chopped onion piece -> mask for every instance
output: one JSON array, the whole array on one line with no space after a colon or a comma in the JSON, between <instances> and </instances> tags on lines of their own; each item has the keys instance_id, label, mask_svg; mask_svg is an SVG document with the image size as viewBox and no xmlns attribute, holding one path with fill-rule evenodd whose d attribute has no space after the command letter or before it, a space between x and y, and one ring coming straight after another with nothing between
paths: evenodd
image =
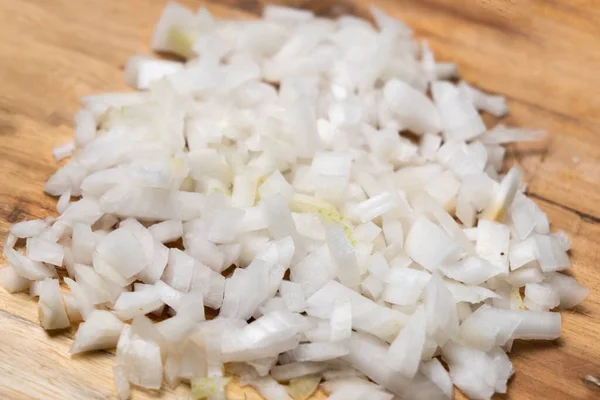
<instances>
[{"instance_id":1,"label":"chopped onion piece","mask_svg":"<svg viewBox=\"0 0 600 400\"><path fill-rule=\"evenodd\" d=\"M438 133L441 129L441 123L438 111L431 100L422 93L401 80L394 79L386 83L384 90L384 97L390 108L396 114L403 125L410 130L417 134L432 133Z\"/></svg>"},{"instance_id":2,"label":"chopped onion piece","mask_svg":"<svg viewBox=\"0 0 600 400\"><path fill-rule=\"evenodd\" d=\"M115 348L125 324L109 312L104 310L94 310L87 316L86 321L79 326L71 350L72 354L96 350Z\"/></svg>"},{"instance_id":3,"label":"chopped onion piece","mask_svg":"<svg viewBox=\"0 0 600 400\"><path fill-rule=\"evenodd\" d=\"M431 89L433 98L438 109L445 137L449 140L470 140L484 133L486 129L484 123L471 102L470 98L463 95L459 89L449 82L438 81L433 83Z\"/></svg>"},{"instance_id":4,"label":"chopped onion piece","mask_svg":"<svg viewBox=\"0 0 600 400\"><path fill-rule=\"evenodd\" d=\"M54 158L57 162L69 157L72 156L73 153L75 149L75 145L73 141L70 141L61 146L56 146L58 147L53 148L52 153Z\"/></svg>"},{"instance_id":5,"label":"chopped onion piece","mask_svg":"<svg viewBox=\"0 0 600 400\"><path fill-rule=\"evenodd\" d=\"M43 262L57 266L62 266L64 255L64 251L61 245L55 243L45 239L37 237L27 238L27 249L26 254L29 259L36 261Z\"/></svg>"},{"instance_id":6,"label":"chopped onion piece","mask_svg":"<svg viewBox=\"0 0 600 400\"><path fill-rule=\"evenodd\" d=\"M63 300L60 290L59 283L57 279L46 278L43 282L39 292L40 296L38 306L38 314L42 327L47 330L51 330L67 328L71 326L67 313L66 307Z\"/></svg>"},{"instance_id":7,"label":"chopped onion piece","mask_svg":"<svg viewBox=\"0 0 600 400\"><path fill-rule=\"evenodd\" d=\"M412 226L409 232L404 245L407 254L416 262L431 271L436 270L441 264L458 260L459 252L459 247L440 227L423 217L419 217ZM422 243L430 242L433 245L428 248L423 246Z\"/></svg>"},{"instance_id":8,"label":"chopped onion piece","mask_svg":"<svg viewBox=\"0 0 600 400\"><path fill-rule=\"evenodd\" d=\"M484 305L464 320L460 327L458 336L462 342L467 343L471 346L487 351L496 346L504 346L510 339L545 340L553 340L560 336L561 317L559 313L516 310L494 308Z\"/></svg>"},{"instance_id":9,"label":"chopped onion piece","mask_svg":"<svg viewBox=\"0 0 600 400\"><path fill-rule=\"evenodd\" d=\"M558 293L560 301L560 308L571 308L582 302L589 294L590 290L577 282L573 277L559 273L551 273L547 281L550 286Z\"/></svg>"},{"instance_id":10,"label":"chopped onion piece","mask_svg":"<svg viewBox=\"0 0 600 400\"><path fill-rule=\"evenodd\" d=\"M18 238L27 238L36 236L42 233L42 231L48 227L48 224L43 220L30 220L17 223L10 228L10 232Z\"/></svg>"},{"instance_id":11,"label":"chopped onion piece","mask_svg":"<svg viewBox=\"0 0 600 400\"><path fill-rule=\"evenodd\" d=\"M354 289L358 288L360 281L360 274L359 267L355 252L351 243L342 225L337 224L326 227L327 243L332 257L337 268L337 275L340 281L346 286Z\"/></svg>"},{"instance_id":12,"label":"chopped onion piece","mask_svg":"<svg viewBox=\"0 0 600 400\"><path fill-rule=\"evenodd\" d=\"M0 285L9 293L15 293L27 290L30 286L31 281L19 275L11 265L6 265L0 269Z\"/></svg>"},{"instance_id":13,"label":"chopped onion piece","mask_svg":"<svg viewBox=\"0 0 600 400\"><path fill-rule=\"evenodd\" d=\"M437 385L444 393L448 399L453 398L454 392L453 384L450 377L448 373L437 358L434 358L430 360L422 363L419 368L419 371L425 375L429 379Z\"/></svg>"},{"instance_id":14,"label":"chopped onion piece","mask_svg":"<svg viewBox=\"0 0 600 400\"><path fill-rule=\"evenodd\" d=\"M413 314L398 335L391 344L386 357L387 364L392 370L400 372L405 377L411 379L417 372L421 359L421 353L423 349L426 333L426 316L423 306L419 306Z\"/></svg>"},{"instance_id":15,"label":"chopped onion piece","mask_svg":"<svg viewBox=\"0 0 600 400\"><path fill-rule=\"evenodd\" d=\"M302 362L303 361L326 361L341 357L349 353L347 347L343 343L335 342L330 343L317 343L301 344L293 350L291 352L291 356L294 360Z\"/></svg>"},{"instance_id":16,"label":"chopped onion piece","mask_svg":"<svg viewBox=\"0 0 600 400\"><path fill-rule=\"evenodd\" d=\"M521 180L521 171L516 167L512 167L501 182L499 188L490 204L483 212L480 217L482 219L486 219L494 221L502 221L504 215L511 205L519 187Z\"/></svg>"},{"instance_id":17,"label":"chopped onion piece","mask_svg":"<svg viewBox=\"0 0 600 400\"><path fill-rule=\"evenodd\" d=\"M162 243L172 242L182 237L183 233L183 227L181 221L175 220L168 220L153 225L148 228L149 233L157 240Z\"/></svg>"},{"instance_id":18,"label":"chopped onion piece","mask_svg":"<svg viewBox=\"0 0 600 400\"><path fill-rule=\"evenodd\" d=\"M303 293L302 288L299 284L293 282L287 281L282 281L279 290L285 304L288 309L293 312L303 312L306 308L306 300Z\"/></svg>"}]
</instances>

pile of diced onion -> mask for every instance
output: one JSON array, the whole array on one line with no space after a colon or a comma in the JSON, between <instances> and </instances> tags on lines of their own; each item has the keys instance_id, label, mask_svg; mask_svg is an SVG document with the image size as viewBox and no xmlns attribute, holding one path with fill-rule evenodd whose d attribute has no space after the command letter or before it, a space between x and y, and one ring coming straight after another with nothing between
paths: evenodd
<instances>
[{"instance_id":1,"label":"pile of diced onion","mask_svg":"<svg viewBox=\"0 0 600 400\"><path fill-rule=\"evenodd\" d=\"M0 284L10 292L27 291L39 300L39 320L46 330L69 328L79 322L71 353L116 348L115 384L121 399L130 397L130 385L153 389L190 382L194 398L225 399L225 386L233 375L269 400L307 399L319 386L335 400L452 399L455 386L471 399L488 399L496 392L504 393L514 368L506 354L515 339L552 340L560 336L561 316L555 309L573 307L587 296L588 290L562 271L572 267L567 254L571 243L563 232L551 233L548 218L525 194L518 168L503 174L504 143L543 140L543 132L483 124L480 111L501 117L508 111L503 97L488 95L458 79L455 65L436 61L427 44L414 41L409 27L374 8L374 25L350 15L333 20L315 17L311 12L267 5L261 20L217 20L204 8L195 13L170 2L155 28L152 49L181 56L185 63L135 54L126 65L126 82L139 91L87 96L75 118L75 140L54 150L55 159L70 158L48 181L44 191L58 197L58 216L18 223L10 229L4 250L8 264L0 270Z\"/></svg>"}]
</instances>

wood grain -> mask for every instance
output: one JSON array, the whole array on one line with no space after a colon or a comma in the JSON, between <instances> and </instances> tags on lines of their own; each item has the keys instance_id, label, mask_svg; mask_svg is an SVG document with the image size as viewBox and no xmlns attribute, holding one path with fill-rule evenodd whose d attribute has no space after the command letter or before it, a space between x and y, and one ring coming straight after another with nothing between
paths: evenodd
<instances>
[{"instance_id":1,"label":"wood grain","mask_svg":"<svg viewBox=\"0 0 600 400\"><path fill-rule=\"evenodd\" d=\"M600 376L600 278L597 272L600 261L600 65L600 2L587 0L373 0L374 4L411 24L419 37L427 40L441 60L458 62L461 75L478 86L508 96L511 113L506 122L512 125L547 129L553 135L545 145L520 145L510 149L510 159L525 168L530 193L553 220L553 228L563 230L573 238L573 274L593 291L589 298L575 310L563 313L563 337L555 343L516 343L512 356L517 372L510 385L507 399L600 399L600 390L581 383L585 374ZM0 0L0 135L0 237L4 237L10 223L55 214L55 200L43 194L42 185L56 168L49 151L72 137L72 119L81 96L100 92L124 90L122 66L132 52L147 52L152 29L165 0L76 0ZM71 359L68 354L73 333L63 332L50 337L38 327L35 302L23 295L10 295L0 288L0 399L96 399L114 398L111 355L106 352ZM367 4L357 0L288 0L284 2L309 8L322 15L333 16L345 13L367 16ZM208 5L217 16L244 17L261 12L262 0L216 0ZM133 398L188 399L188 387L182 386L175 391L151 392L136 390ZM228 385L230 399L260 399L256 392L234 384ZM187 0L182 3L197 8L202 2Z\"/></svg>"}]
</instances>

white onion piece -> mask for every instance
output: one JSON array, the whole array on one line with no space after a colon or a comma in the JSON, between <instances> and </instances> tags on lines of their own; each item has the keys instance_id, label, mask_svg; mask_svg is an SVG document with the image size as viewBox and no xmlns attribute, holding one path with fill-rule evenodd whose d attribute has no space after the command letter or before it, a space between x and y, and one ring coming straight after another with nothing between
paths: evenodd
<instances>
[{"instance_id":1,"label":"white onion piece","mask_svg":"<svg viewBox=\"0 0 600 400\"><path fill-rule=\"evenodd\" d=\"M389 272L390 267L387 261L381 253L377 253L370 256L367 262L369 272L373 275L381 279L385 279Z\"/></svg>"},{"instance_id":2,"label":"white onion piece","mask_svg":"<svg viewBox=\"0 0 600 400\"><path fill-rule=\"evenodd\" d=\"M472 286L464 285L460 283L449 280L447 280L443 283L445 283L447 287L450 291L453 297L456 302L465 302L475 304L482 302L488 299L492 299L500 297L494 292L484 287L478 286Z\"/></svg>"},{"instance_id":3,"label":"white onion piece","mask_svg":"<svg viewBox=\"0 0 600 400\"><path fill-rule=\"evenodd\" d=\"M194 25L194 14L182 6L173 2L169 2L165 7L159 21L158 21L154 31L151 43L152 49L156 51L168 51L186 57L190 56L193 39L191 32L185 31Z\"/></svg>"},{"instance_id":4,"label":"white onion piece","mask_svg":"<svg viewBox=\"0 0 600 400\"><path fill-rule=\"evenodd\" d=\"M540 269L537 265L533 265L528 267L524 267L510 273L508 278L508 282L515 287L522 287L530 283L538 283L544 280L544 275Z\"/></svg>"},{"instance_id":5,"label":"white onion piece","mask_svg":"<svg viewBox=\"0 0 600 400\"><path fill-rule=\"evenodd\" d=\"M446 397L440 389L423 375L418 372L412 380L408 380L397 373L392 372L386 364L385 359L389 346L373 336L359 333L353 333L349 343L350 353L342 359L347 362L352 366L362 372L375 382L381 385L396 395L410 398L421 395L429 399L445 399Z\"/></svg>"},{"instance_id":6,"label":"white onion piece","mask_svg":"<svg viewBox=\"0 0 600 400\"><path fill-rule=\"evenodd\" d=\"M384 97L390 108L394 112L405 127L417 134L432 133L438 133L441 129L441 123L438 111L430 99L420 92L404 82L397 79L393 79L387 83L384 89Z\"/></svg>"},{"instance_id":7,"label":"white onion piece","mask_svg":"<svg viewBox=\"0 0 600 400\"><path fill-rule=\"evenodd\" d=\"M434 160L436 152L440 146L442 141L441 137L437 135L429 133L425 133L421 138L420 145L420 149L421 155L429 161Z\"/></svg>"},{"instance_id":8,"label":"white onion piece","mask_svg":"<svg viewBox=\"0 0 600 400\"><path fill-rule=\"evenodd\" d=\"M268 375L271 369L278 361L278 357L272 356L274 357L268 357L248 362L248 365L252 366L258 375L262 377Z\"/></svg>"},{"instance_id":9,"label":"white onion piece","mask_svg":"<svg viewBox=\"0 0 600 400\"><path fill-rule=\"evenodd\" d=\"M473 104L478 110L482 110L490 113L496 117L500 118L501 117L508 113L508 108L504 96L494 95L489 95L463 81L461 81L458 86L459 89L465 97L469 98Z\"/></svg>"},{"instance_id":10,"label":"white onion piece","mask_svg":"<svg viewBox=\"0 0 600 400\"><path fill-rule=\"evenodd\" d=\"M34 261L43 262L57 266L62 266L64 255L64 251L62 246L58 244L42 238L37 237L27 238L26 254L28 258Z\"/></svg>"},{"instance_id":11,"label":"white onion piece","mask_svg":"<svg viewBox=\"0 0 600 400\"><path fill-rule=\"evenodd\" d=\"M474 247L460 227L454 220L439 204L435 199L423 193L419 193L418 195L413 197L412 200L415 205L416 210L422 209L433 216L448 235L454 240L470 255L474 255L476 251Z\"/></svg>"},{"instance_id":12,"label":"white onion piece","mask_svg":"<svg viewBox=\"0 0 600 400\"><path fill-rule=\"evenodd\" d=\"M341 357L349 353L347 346L339 342L333 342L331 343L317 343L301 344L293 350L291 352L291 357L296 361L302 362L303 361L313 361L317 362L330 360Z\"/></svg>"},{"instance_id":13,"label":"white onion piece","mask_svg":"<svg viewBox=\"0 0 600 400\"><path fill-rule=\"evenodd\" d=\"M9 247L4 247L4 254L10 266L22 277L31 280L43 280L46 278L51 278L56 276L56 270L49 267L40 262L34 261L24 256L20 253Z\"/></svg>"},{"instance_id":14,"label":"white onion piece","mask_svg":"<svg viewBox=\"0 0 600 400\"><path fill-rule=\"evenodd\" d=\"M340 298L336 300L330 318L330 323L331 333L330 338L331 342L335 342L344 340L350 338L352 331L352 316L351 301L346 298Z\"/></svg>"},{"instance_id":15,"label":"white onion piece","mask_svg":"<svg viewBox=\"0 0 600 400\"><path fill-rule=\"evenodd\" d=\"M310 253L303 259L290 269L290 280L300 284L307 299L320 289L329 281L336 277L336 269L331 258L328 246L325 245Z\"/></svg>"},{"instance_id":16,"label":"white onion piece","mask_svg":"<svg viewBox=\"0 0 600 400\"><path fill-rule=\"evenodd\" d=\"M507 380L512 374L512 365L503 363L502 360L495 357L495 351L491 356L481 351L450 342L443 349L443 358L449 365L452 382L467 395L471 398L480 399L489 399L496 391L501 392L505 389Z\"/></svg>"},{"instance_id":17,"label":"white onion piece","mask_svg":"<svg viewBox=\"0 0 600 400\"><path fill-rule=\"evenodd\" d=\"M122 291L122 289L113 283L106 280L97 273L92 267L80 264L75 264L74 268L75 278L77 282L88 295L90 300L94 305L114 302L118 296Z\"/></svg>"},{"instance_id":18,"label":"white onion piece","mask_svg":"<svg viewBox=\"0 0 600 400\"><path fill-rule=\"evenodd\" d=\"M72 254L76 262L88 265L91 265L93 260L93 254L97 244L98 239L92 231L92 227L86 224L76 223L73 225L72 242L72 247L71 248Z\"/></svg>"},{"instance_id":19,"label":"white onion piece","mask_svg":"<svg viewBox=\"0 0 600 400\"><path fill-rule=\"evenodd\" d=\"M29 295L32 297L39 297L42 288L44 283L44 281L30 281L29 290Z\"/></svg>"},{"instance_id":20,"label":"white onion piece","mask_svg":"<svg viewBox=\"0 0 600 400\"><path fill-rule=\"evenodd\" d=\"M283 25L288 24L294 24L311 20L314 16L312 12L305 10L272 4L269 4L264 7L262 16L264 20L278 23Z\"/></svg>"},{"instance_id":21,"label":"white onion piece","mask_svg":"<svg viewBox=\"0 0 600 400\"><path fill-rule=\"evenodd\" d=\"M551 272L560 271L571 267L571 263L566 253L563 249L558 240L551 236L537 235L534 238L535 244L534 251L535 257L538 261L541 269L545 272Z\"/></svg>"},{"instance_id":22,"label":"white onion piece","mask_svg":"<svg viewBox=\"0 0 600 400\"><path fill-rule=\"evenodd\" d=\"M299 284L293 282L287 281L282 281L280 286L279 291L287 308L288 309L293 312L303 312L306 308L306 300L303 293L302 288Z\"/></svg>"},{"instance_id":23,"label":"white onion piece","mask_svg":"<svg viewBox=\"0 0 600 400\"><path fill-rule=\"evenodd\" d=\"M510 339L545 340L553 340L560 336L561 317L559 313L501 309L494 308L484 305L464 320L460 327L458 338L463 342L485 351L489 351L493 346L504 346Z\"/></svg>"},{"instance_id":24,"label":"white onion piece","mask_svg":"<svg viewBox=\"0 0 600 400\"><path fill-rule=\"evenodd\" d=\"M149 233L157 240L162 243L172 242L182 237L183 233L183 227L181 221L175 220L168 220L153 225L148 228Z\"/></svg>"},{"instance_id":25,"label":"white onion piece","mask_svg":"<svg viewBox=\"0 0 600 400\"><path fill-rule=\"evenodd\" d=\"M70 192L74 195L81 195L80 185L87 174L87 170L85 166L76 160L73 159L68 162L51 176L44 186L44 191L49 194L55 196L59 196L66 192Z\"/></svg>"},{"instance_id":26,"label":"white onion piece","mask_svg":"<svg viewBox=\"0 0 600 400\"><path fill-rule=\"evenodd\" d=\"M146 55L136 54L129 58L125 66L125 80L127 84L136 89L148 89L151 83L154 81L176 73L183 69L183 63L166 60L155 59Z\"/></svg>"},{"instance_id":27,"label":"white onion piece","mask_svg":"<svg viewBox=\"0 0 600 400\"><path fill-rule=\"evenodd\" d=\"M44 220L31 220L20 222L11 226L10 232L18 238L26 238L33 237L38 235L49 226Z\"/></svg>"},{"instance_id":28,"label":"white onion piece","mask_svg":"<svg viewBox=\"0 0 600 400\"><path fill-rule=\"evenodd\" d=\"M261 206L267 221L269 231L273 237L273 238L278 239L289 236L293 239L297 257L304 254L304 247L303 242L296 228L290 211L286 201L280 194L262 202Z\"/></svg>"},{"instance_id":29,"label":"white onion piece","mask_svg":"<svg viewBox=\"0 0 600 400\"><path fill-rule=\"evenodd\" d=\"M431 275L426 271L422 271L410 268L402 267L393 267L389 272L385 278L385 286L382 297L386 301L393 304L402 305L415 305L419 299L424 289L430 281Z\"/></svg>"},{"instance_id":30,"label":"white onion piece","mask_svg":"<svg viewBox=\"0 0 600 400\"><path fill-rule=\"evenodd\" d=\"M233 187L231 200L233 207L250 207L254 205L256 196L258 180L253 174L245 173L247 174L239 174L235 176L233 183ZM275 192L261 197L270 197L278 192L276 190Z\"/></svg>"},{"instance_id":31,"label":"white onion piece","mask_svg":"<svg viewBox=\"0 0 600 400\"><path fill-rule=\"evenodd\" d=\"M279 170L276 170L262 183L258 189L258 194L262 199L267 198L280 194L287 199L291 198L294 193L293 187L286 180ZM232 200L235 196L235 183L234 185L234 193L232 196Z\"/></svg>"},{"instance_id":32,"label":"white onion piece","mask_svg":"<svg viewBox=\"0 0 600 400\"><path fill-rule=\"evenodd\" d=\"M164 189L148 188L136 188L135 190L129 187L122 186L118 186L105 193L100 199L100 206L104 212L118 215L122 217L131 217L146 220L161 220L176 219L186 221L199 217L201 212L201 206L204 196L198 193L178 191L171 192Z\"/></svg>"},{"instance_id":33,"label":"white onion piece","mask_svg":"<svg viewBox=\"0 0 600 400\"><path fill-rule=\"evenodd\" d=\"M227 362L236 361L244 361L276 355L282 352L296 348L300 342L296 335L308 328L307 322L303 316L285 311L276 311L264 315L253 322L244 328L231 333L228 337L224 337L221 347L223 361Z\"/></svg>"},{"instance_id":34,"label":"white onion piece","mask_svg":"<svg viewBox=\"0 0 600 400\"><path fill-rule=\"evenodd\" d=\"M38 316L40 320L40 323L44 329L51 330L67 328L71 326L71 322L69 321L65 305L60 290L59 283L57 279L46 278L43 282L40 291L40 297L38 305Z\"/></svg>"},{"instance_id":35,"label":"white onion piece","mask_svg":"<svg viewBox=\"0 0 600 400\"><path fill-rule=\"evenodd\" d=\"M19 275L11 265L4 265L0 270L0 285L9 293L15 293L27 290L30 286L31 281Z\"/></svg>"},{"instance_id":36,"label":"white onion piece","mask_svg":"<svg viewBox=\"0 0 600 400\"><path fill-rule=\"evenodd\" d=\"M449 339L454 337L458 332L458 319L456 305L456 301L439 274L434 273L425 289L424 296L424 302L427 321L427 334L431 337L441 346Z\"/></svg>"},{"instance_id":37,"label":"white onion piece","mask_svg":"<svg viewBox=\"0 0 600 400\"><path fill-rule=\"evenodd\" d=\"M189 291L193 278L197 261L182 251L174 248L169 250L169 260L163 276L164 276L163 281L175 289L181 291L185 292Z\"/></svg>"},{"instance_id":38,"label":"white onion piece","mask_svg":"<svg viewBox=\"0 0 600 400\"><path fill-rule=\"evenodd\" d=\"M117 299L113 307L116 316L125 321L130 320L137 316L144 315L152 312L163 306L158 290L143 290L145 291L127 292L122 292Z\"/></svg>"},{"instance_id":39,"label":"white onion piece","mask_svg":"<svg viewBox=\"0 0 600 400\"><path fill-rule=\"evenodd\" d=\"M89 295L83 289L79 283L67 277L64 280L67 285L71 291L71 293L77 304L78 309L81 316L84 321L88 319L89 316L95 309L94 305L90 299Z\"/></svg>"},{"instance_id":40,"label":"white onion piece","mask_svg":"<svg viewBox=\"0 0 600 400\"><path fill-rule=\"evenodd\" d=\"M239 233L239 226L236 222L242 219L245 213L244 210L233 208L225 208L218 211L213 217L214 218L208 232L208 238L211 242L220 244L231 243Z\"/></svg>"},{"instance_id":41,"label":"white onion piece","mask_svg":"<svg viewBox=\"0 0 600 400\"><path fill-rule=\"evenodd\" d=\"M94 310L87 316L86 321L79 326L70 352L73 354L90 351L97 350L115 348L125 325L110 312L103 310Z\"/></svg>"},{"instance_id":42,"label":"white onion piece","mask_svg":"<svg viewBox=\"0 0 600 400\"><path fill-rule=\"evenodd\" d=\"M572 244L571 240L567 235L565 232L559 231L551 234L560 244L563 250L568 252L571 248Z\"/></svg>"},{"instance_id":43,"label":"white onion piece","mask_svg":"<svg viewBox=\"0 0 600 400\"><path fill-rule=\"evenodd\" d=\"M163 281L160 280L155 283L155 288L159 293L161 301L167 305L175 310L178 310L181 304L181 301L185 293L178 290L170 286Z\"/></svg>"},{"instance_id":44,"label":"white onion piece","mask_svg":"<svg viewBox=\"0 0 600 400\"><path fill-rule=\"evenodd\" d=\"M495 391L499 393L507 393L507 383L510 378L514 373L514 368L507 355L501 348L497 347L490 352L488 352L488 357L490 357L494 363L496 368L496 378Z\"/></svg>"},{"instance_id":45,"label":"white onion piece","mask_svg":"<svg viewBox=\"0 0 600 400\"><path fill-rule=\"evenodd\" d=\"M95 255L99 257L94 259L94 267L96 268L96 260L108 263L118 273L125 279L131 278L145 267L146 261L144 250L139 240L128 230L121 228L113 231L106 236L97 246Z\"/></svg>"},{"instance_id":46,"label":"white onion piece","mask_svg":"<svg viewBox=\"0 0 600 400\"><path fill-rule=\"evenodd\" d=\"M370 299L375 301L379 300L382 295L384 291L384 284L381 279L378 278L374 275L370 275L361 282L361 294Z\"/></svg>"},{"instance_id":47,"label":"white onion piece","mask_svg":"<svg viewBox=\"0 0 600 400\"><path fill-rule=\"evenodd\" d=\"M337 268L337 275L339 280L346 286L354 289L358 288L360 281L360 272L356 254L343 226L339 224L327 226L326 231L327 243L332 257Z\"/></svg>"},{"instance_id":48,"label":"white onion piece","mask_svg":"<svg viewBox=\"0 0 600 400\"><path fill-rule=\"evenodd\" d=\"M433 98L438 109L445 137L450 140L470 140L484 133L486 129L482 120L469 98L465 96L452 84L448 82L433 82L431 89Z\"/></svg>"},{"instance_id":49,"label":"white onion piece","mask_svg":"<svg viewBox=\"0 0 600 400\"><path fill-rule=\"evenodd\" d=\"M307 300L307 314L313 316L321 318L330 318L335 305L336 299L343 297L349 298L351 303L352 317L352 328L370 333L380 338L389 340L397 335L400 327L406 321L406 316L399 312L377 304L372 301L335 281L330 281Z\"/></svg>"},{"instance_id":50,"label":"white onion piece","mask_svg":"<svg viewBox=\"0 0 600 400\"><path fill-rule=\"evenodd\" d=\"M519 187L522 174L518 167L512 167L502 180L493 200L483 212L479 218L488 219L494 221L501 221L504 215L511 205Z\"/></svg>"},{"instance_id":51,"label":"white onion piece","mask_svg":"<svg viewBox=\"0 0 600 400\"><path fill-rule=\"evenodd\" d=\"M448 373L437 358L434 358L421 364L418 370L422 373L430 380L436 384L443 392L449 400L454 397L454 389L452 381Z\"/></svg>"},{"instance_id":52,"label":"white onion piece","mask_svg":"<svg viewBox=\"0 0 600 400\"><path fill-rule=\"evenodd\" d=\"M319 152L315 154L311 164L311 172L314 174L326 176L334 176L349 177L352 160L351 154Z\"/></svg>"},{"instance_id":53,"label":"white onion piece","mask_svg":"<svg viewBox=\"0 0 600 400\"><path fill-rule=\"evenodd\" d=\"M524 302L528 309L536 311L547 311L556 307L560 304L560 295L554 287L547 283L529 283L525 285L525 297ZM529 302L533 303L534 307Z\"/></svg>"},{"instance_id":54,"label":"white onion piece","mask_svg":"<svg viewBox=\"0 0 600 400\"><path fill-rule=\"evenodd\" d=\"M152 247L152 253L151 258L147 257L151 254L148 252L146 256L148 263L145 268L138 272L137 277L139 280L145 283L154 283L160 279L163 274L168 262L169 254L169 249L157 240L154 240Z\"/></svg>"},{"instance_id":55,"label":"white onion piece","mask_svg":"<svg viewBox=\"0 0 600 400\"><path fill-rule=\"evenodd\" d=\"M478 226L478 234L476 246L476 250L478 255L492 264L495 268L499 270L505 275L508 271L508 264L509 242L510 233L507 227L498 223L484 220L480 220Z\"/></svg>"},{"instance_id":56,"label":"white onion piece","mask_svg":"<svg viewBox=\"0 0 600 400\"><path fill-rule=\"evenodd\" d=\"M57 162L69 157L72 156L73 153L75 149L75 145L73 141L69 141L71 142L68 142L63 145L55 147L52 149L52 153L54 158Z\"/></svg>"},{"instance_id":57,"label":"white onion piece","mask_svg":"<svg viewBox=\"0 0 600 400\"><path fill-rule=\"evenodd\" d=\"M4 245L4 253L7 253L9 249L13 250L15 246L18 239L18 237L11 232L8 232L5 238Z\"/></svg>"},{"instance_id":58,"label":"white onion piece","mask_svg":"<svg viewBox=\"0 0 600 400\"><path fill-rule=\"evenodd\" d=\"M79 310L78 304L74 296L68 293L63 294L63 299L69 320L73 323L83 321L82 316Z\"/></svg>"},{"instance_id":59,"label":"white onion piece","mask_svg":"<svg viewBox=\"0 0 600 400\"><path fill-rule=\"evenodd\" d=\"M547 281L550 286L559 293L560 301L560 308L571 308L582 302L589 294L590 290L577 282L573 277L558 273L552 273Z\"/></svg>"},{"instance_id":60,"label":"white onion piece","mask_svg":"<svg viewBox=\"0 0 600 400\"><path fill-rule=\"evenodd\" d=\"M467 257L455 263L442 265L438 268L443 274L449 278L471 285L479 285L491 278L505 272L503 269L497 267L486 260L476 257Z\"/></svg>"},{"instance_id":61,"label":"white onion piece","mask_svg":"<svg viewBox=\"0 0 600 400\"><path fill-rule=\"evenodd\" d=\"M419 306L413 314L398 335L391 344L386 357L387 364L392 370L400 372L406 378L412 379L417 372L421 359L421 353L423 349L426 333L426 316L423 306Z\"/></svg>"},{"instance_id":62,"label":"white onion piece","mask_svg":"<svg viewBox=\"0 0 600 400\"><path fill-rule=\"evenodd\" d=\"M364 201L351 208L349 212L357 217L357 219L364 223L372 220L384 214L397 206L397 200L391 192L383 192Z\"/></svg>"},{"instance_id":63,"label":"white onion piece","mask_svg":"<svg viewBox=\"0 0 600 400\"><path fill-rule=\"evenodd\" d=\"M163 373L160 344L155 341L153 335L154 331L148 331L148 327L155 329L150 321L144 320L145 317L137 317L129 328L127 325L122 331L117 344L117 362L124 367L124 372L130 382L135 385L150 389L158 389L161 385Z\"/></svg>"},{"instance_id":64,"label":"white onion piece","mask_svg":"<svg viewBox=\"0 0 600 400\"><path fill-rule=\"evenodd\" d=\"M115 384L117 391L120 400L125 400L130 398L131 394L131 388L126 376L124 367L118 363L113 369Z\"/></svg>"},{"instance_id":65,"label":"white onion piece","mask_svg":"<svg viewBox=\"0 0 600 400\"><path fill-rule=\"evenodd\" d=\"M441 264L458 260L459 247L441 228L426 218L420 217L412 226L406 239L404 247L407 254L415 261L430 271L434 271ZM432 246L428 248L423 246L422 243L431 242Z\"/></svg>"},{"instance_id":66,"label":"white onion piece","mask_svg":"<svg viewBox=\"0 0 600 400\"><path fill-rule=\"evenodd\" d=\"M535 252L536 246L535 239L531 237L519 242L515 242L511 243L509 252L509 256L510 266L511 270L516 270L536 260L536 256Z\"/></svg>"},{"instance_id":67,"label":"white onion piece","mask_svg":"<svg viewBox=\"0 0 600 400\"><path fill-rule=\"evenodd\" d=\"M498 124L493 129L489 130L479 137L485 144L503 144L517 142L535 142L544 140L547 136L546 131L525 129L519 128L508 128L502 124Z\"/></svg>"},{"instance_id":68,"label":"white onion piece","mask_svg":"<svg viewBox=\"0 0 600 400\"><path fill-rule=\"evenodd\" d=\"M75 141L78 147L82 147L89 143L96 135L96 122L92 113L87 108L81 108L75 115L74 119L75 131L74 135L75 137Z\"/></svg>"}]
</instances>

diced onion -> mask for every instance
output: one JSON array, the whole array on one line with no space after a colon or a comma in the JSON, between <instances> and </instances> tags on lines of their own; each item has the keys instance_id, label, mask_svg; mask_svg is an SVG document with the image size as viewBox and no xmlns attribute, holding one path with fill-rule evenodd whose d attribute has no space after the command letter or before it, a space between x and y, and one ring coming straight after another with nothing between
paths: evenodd
<instances>
[{"instance_id":1,"label":"diced onion","mask_svg":"<svg viewBox=\"0 0 600 400\"><path fill-rule=\"evenodd\" d=\"M572 266L568 253L572 245L565 232L551 232L549 217L525 193L521 171L515 166L502 177L507 143L543 140L544 132L497 125L488 130L479 110L500 117L508 112L505 97L486 93L458 79L456 63L438 62L428 44L415 41L411 28L372 6L373 24L357 17L321 18L309 11L266 4L261 20L216 20L205 7L196 12L169 1L153 31L151 48L185 58L185 63L134 53L125 65L125 81L137 92L95 94L81 99L83 107L74 117L74 139L53 149L55 160L69 159L47 181L43 190L56 197L59 216L18 222L9 229L3 250L7 265L0 267L0 284L8 293L27 292L38 299L39 320L45 330L66 329L80 321L70 353L116 348L115 385L120 399L130 398L132 385L154 390L189 382L193 399L225 400L232 372L268 400L307 400L320 386L332 400L453 399L454 385L471 398L486 398L505 392L514 369L506 353L515 340L555 340L561 333L561 314L550 310L576 307L591 292L562 271Z\"/></svg>"}]
</instances>

